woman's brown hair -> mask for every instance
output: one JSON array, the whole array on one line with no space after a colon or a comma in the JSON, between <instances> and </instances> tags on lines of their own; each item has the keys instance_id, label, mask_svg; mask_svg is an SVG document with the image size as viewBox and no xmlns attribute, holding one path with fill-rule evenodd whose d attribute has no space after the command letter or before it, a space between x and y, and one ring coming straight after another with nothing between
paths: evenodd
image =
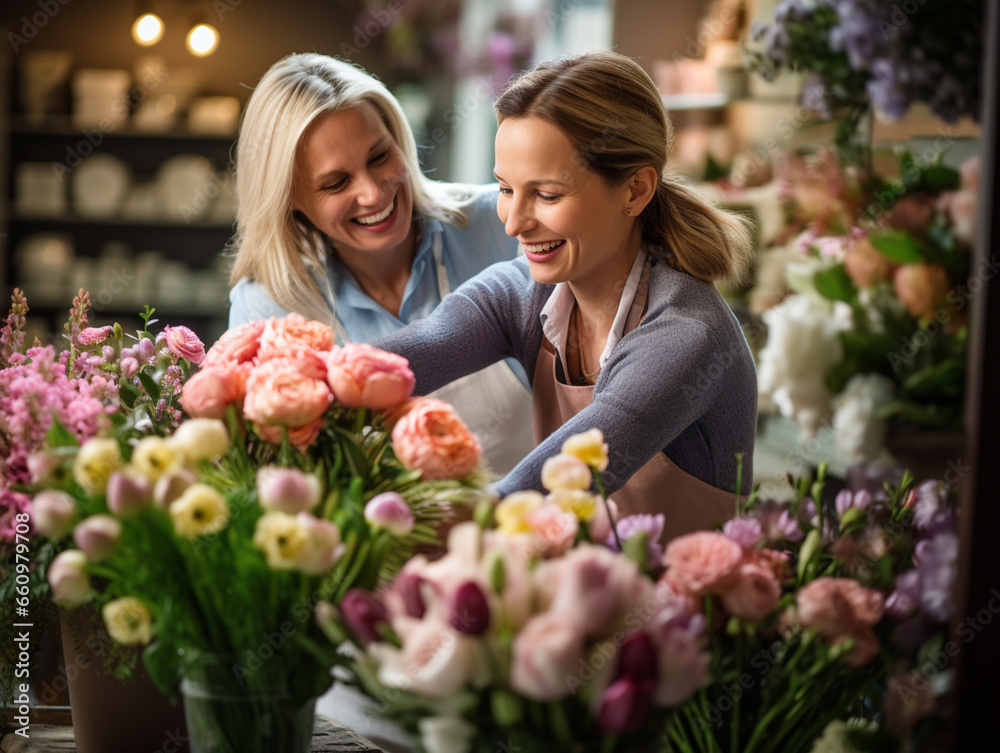
<instances>
[{"instance_id":1,"label":"woman's brown hair","mask_svg":"<svg viewBox=\"0 0 1000 753\"><path fill-rule=\"evenodd\" d=\"M744 274L752 252L752 236L746 218L718 208L666 168L674 131L659 91L646 72L630 58L610 51L600 51L544 62L514 80L500 96L495 106L499 123L508 118L538 117L557 126L570 140L582 165L601 176L611 186L621 185L640 168L651 165L662 175L654 196L639 216L644 244L672 266L706 282L739 280Z\"/></svg>"}]
</instances>

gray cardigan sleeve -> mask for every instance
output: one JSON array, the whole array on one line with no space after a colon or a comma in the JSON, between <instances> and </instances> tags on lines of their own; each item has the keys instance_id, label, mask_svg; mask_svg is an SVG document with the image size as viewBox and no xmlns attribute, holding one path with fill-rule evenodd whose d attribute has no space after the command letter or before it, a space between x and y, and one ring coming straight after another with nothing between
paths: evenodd
<instances>
[{"instance_id":1,"label":"gray cardigan sleeve","mask_svg":"<svg viewBox=\"0 0 1000 753\"><path fill-rule=\"evenodd\" d=\"M530 278L526 261L520 259L492 265L447 296L431 315L371 344L375 347L407 357L416 378L415 394L425 395L455 380L484 368L504 358L514 358L525 368L530 380L541 342L542 332L538 315L553 286L537 284Z\"/></svg>"}]
</instances>

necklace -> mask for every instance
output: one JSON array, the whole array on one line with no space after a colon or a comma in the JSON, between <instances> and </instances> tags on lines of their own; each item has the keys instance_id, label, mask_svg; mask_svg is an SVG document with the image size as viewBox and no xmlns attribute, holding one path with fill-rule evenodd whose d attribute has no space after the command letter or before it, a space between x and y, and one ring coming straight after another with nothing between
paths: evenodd
<instances>
[{"instance_id":1,"label":"necklace","mask_svg":"<svg viewBox=\"0 0 1000 753\"><path fill-rule=\"evenodd\" d=\"M600 371L600 367L593 373L589 372L586 367L584 352L582 341L582 327L579 306L578 303L574 310L576 318L576 328L578 356L578 366L580 373L576 381L577 386L584 386L593 384L596 376Z\"/></svg>"}]
</instances>

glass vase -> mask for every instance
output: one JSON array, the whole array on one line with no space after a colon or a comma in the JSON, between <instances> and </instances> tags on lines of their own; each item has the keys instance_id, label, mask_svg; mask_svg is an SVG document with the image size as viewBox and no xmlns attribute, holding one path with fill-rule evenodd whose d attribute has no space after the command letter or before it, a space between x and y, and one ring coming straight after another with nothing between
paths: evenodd
<instances>
[{"instance_id":1,"label":"glass vase","mask_svg":"<svg viewBox=\"0 0 1000 753\"><path fill-rule=\"evenodd\" d=\"M186 661L181 687L192 753L310 753L311 747L316 698L297 698L282 672L280 657L275 656L255 670L246 669L235 656L222 654L200 653Z\"/></svg>"}]
</instances>

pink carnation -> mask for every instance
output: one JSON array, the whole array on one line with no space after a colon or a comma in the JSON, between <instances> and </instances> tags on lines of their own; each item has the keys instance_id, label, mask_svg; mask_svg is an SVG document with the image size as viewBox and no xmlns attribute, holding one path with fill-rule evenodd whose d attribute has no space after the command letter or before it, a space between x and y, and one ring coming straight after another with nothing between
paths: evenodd
<instances>
[{"instance_id":1,"label":"pink carnation","mask_svg":"<svg viewBox=\"0 0 1000 753\"><path fill-rule=\"evenodd\" d=\"M802 627L815 630L829 641L836 644L846 639L853 639L856 646L844 656L845 662L852 666L860 666L871 660L878 653L878 643L871 629L882 617L884 610L883 596L878 592L862 586L856 581L846 578L820 577L801 589L796 596L798 622Z\"/></svg>"},{"instance_id":2,"label":"pink carnation","mask_svg":"<svg viewBox=\"0 0 1000 753\"><path fill-rule=\"evenodd\" d=\"M113 331L113 326L108 325L99 328L89 327L82 330L78 336L78 341L81 346L89 346L103 342L108 339Z\"/></svg>"},{"instance_id":3,"label":"pink carnation","mask_svg":"<svg viewBox=\"0 0 1000 753\"><path fill-rule=\"evenodd\" d=\"M241 406L246 393L246 385L251 369L251 364L229 363L213 367L204 368L188 380L183 386L180 401L186 413L191 417L224 418L228 405L234 403Z\"/></svg>"},{"instance_id":4,"label":"pink carnation","mask_svg":"<svg viewBox=\"0 0 1000 753\"><path fill-rule=\"evenodd\" d=\"M257 355L260 344L260 338L267 322L263 320L255 320L227 330L209 350L202 364L203 367L211 367L226 364L231 362L242 363L252 361Z\"/></svg>"},{"instance_id":5,"label":"pink carnation","mask_svg":"<svg viewBox=\"0 0 1000 753\"><path fill-rule=\"evenodd\" d=\"M244 402L244 413L248 419L265 426L272 425L299 427L312 423L323 415L333 400L333 396L325 380L325 369L319 357L304 355L297 358L276 357L255 367L246 381L246 396Z\"/></svg>"},{"instance_id":6,"label":"pink carnation","mask_svg":"<svg viewBox=\"0 0 1000 753\"><path fill-rule=\"evenodd\" d=\"M735 574L743 555L742 547L720 532L701 531L679 537L670 542L662 559L668 569L666 577L681 590L690 595L699 596L709 593L719 593L727 588Z\"/></svg>"},{"instance_id":7,"label":"pink carnation","mask_svg":"<svg viewBox=\"0 0 1000 753\"><path fill-rule=\"evenodd\" d=\"M420 398L413 401L413 407L395 425L392 434L396 454L407 468L423 470L424 478L431 479L457 478L471 473L478 465L482 455L482 449L478 439L464 424L449 404L434 398Z\"/></svg>"},{"instance_id":8,"label":"pink carnation","mask_svg":"<svg viewBox=\"0 0 1000 753\"><path fill-rule=\"evenodd\" d=\"M400 356L382 351L366 344L349 344L342 348L335 348L326 356L327 378L337 400L348 407L362 407L377 411L383 411L399 405L409 398L415 385L415 379L406 359Z\"/></svg>"},{"instance_id":9,"label":"pink carnation","mask_svg":"<svg viewBox=\"0 0 1000 753\"><path fill-rule=\"evenodd\" d=\"M331 327L320 322L307 320L300 314L292 313L282 318L271 317L266 323L260 337L260 346L257 356L260 362L273 358L295 356L304 351L326 352L334 348L334 335Z\"/></svg>"},{"instance_id":10,"label":"pink carnation","mask_svg":"<svg viewBox=\"0 0 1000 753\"><path fill-rule=\"evenodd\" d=\"M202 363L205 357L205 352L203 343L191 329L182 325L172 327L168 325L164 329L165 340L168 349L176 355L187 360L196 365Z\"/></svg>"},{"instance_id":11,"label":"pink carnation","mask_svg":"<svg viewBox=\"0 0 1000 753\"><path fill-rule=\"evenodd\" d=\"M750 560L742 563L736 571L736 578L730 587L723 592L721 596L723 605L730 614L736 617L753 621L761 620L777 607L781 594L781 588L772 568L766 562Z\"/></svg>"}]
</instances>

